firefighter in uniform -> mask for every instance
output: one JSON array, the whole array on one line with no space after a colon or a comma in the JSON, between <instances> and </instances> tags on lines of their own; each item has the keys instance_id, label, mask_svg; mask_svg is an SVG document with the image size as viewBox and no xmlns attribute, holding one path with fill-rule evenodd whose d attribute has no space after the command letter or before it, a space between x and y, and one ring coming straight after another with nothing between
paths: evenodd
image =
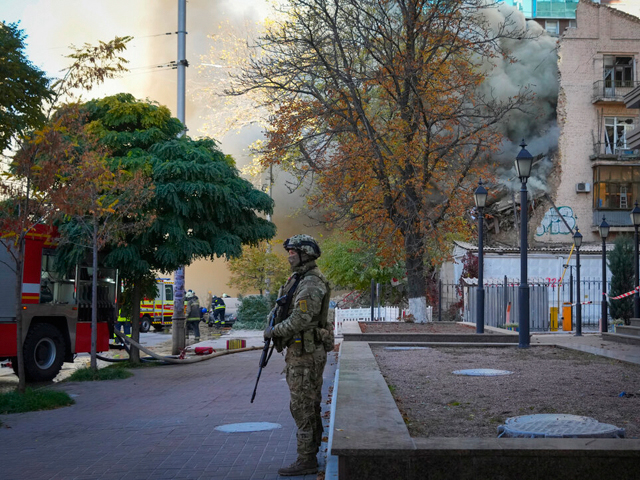
<instances>
[{"instance_id":1,"label":"firefighter in uniform","mask_svg":"<svg viewBox=\"0 0 640 480\"><path fill-rule=\"evenodd\" d=\"M212 300L213 316L213 322L209 325L214 324L220 326L223 322L225 318L226 305L223 299L219 297L214 296Z\"/></svg>"},{"instance_id":2,"label":"firefighter in uniform","mask_svg":"<svg viewBox=\"0 0 640 480\"><path fill-rule=\"evenodd\" d=\"M200 309L199 300L196 294L190 289L185 296L185 298L187 301L187 326L186 333L188 339L189 331L193 330L196 343L200 341L200 333L199 324L201 320L201 314Z\"/></svg>"},{"instance_id":3,"label":"firefighter in uniform","mask_svg":"<svg viewBox=\"0 0 640 480\"><path fill-rule=\"evenodd\" d=\"M317 455L322 440L321 397L323 374L327 358L327 352L333 349L333 330L327 323L330 294L329 284L318 268L315 261L321 254L318 244L310 235L297 235L285 241L284 247L288 252L288 258L293 274L281 290L279 297L287 297L285 308L277 316L278 323L272 328L268 326L264 333L265 339L272 337L277 350L281 351L286 347L286 380L290 390L290 410L297 426L297 460L289 466L280 469L278 473L283 476L292 476L316 473L318 469Z\"/></svg>"}]
</instances>

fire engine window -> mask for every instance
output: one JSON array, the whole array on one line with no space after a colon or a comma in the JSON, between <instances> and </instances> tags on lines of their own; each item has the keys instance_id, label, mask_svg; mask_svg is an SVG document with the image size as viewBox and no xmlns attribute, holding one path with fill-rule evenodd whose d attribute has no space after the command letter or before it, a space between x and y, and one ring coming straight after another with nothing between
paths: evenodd
<instances>
[{"instance_id":1,"label":"fire engine window","mask_svg":"<svg viewBox=\"0 0 640 480\"><path fill-rule=\"evenodd\" d=\"M65 304L74 302L74 282L69 275L61 275L55 271L55 250L51 249L43 249L40 288L40 304Z\"/></svg>"},{"instance_id":2,"label":"fire engine window","mask_svg":"<svg viewBox=\"0 0 640 480\"><path fill-rule=\"evenodd\" d=\"M165 297L166 301L173 301L173 289L172 285L165 285Z\"/></svg>"},{"instance_id":3,"label":"fire engine window","mask_svg":"<svg viewBox=\"0 0 640 480\"><path fill-rule=\"evenodd\" d=\"M99 268L97 276L97 303L99 308L111 307L115 304L116 278L116 271L113 269L103 268ZM80 267L80 272L78 286L78 304L88 306L92 303L92 292L93 268L89 267Z\"/></svg>"}]
</instances>

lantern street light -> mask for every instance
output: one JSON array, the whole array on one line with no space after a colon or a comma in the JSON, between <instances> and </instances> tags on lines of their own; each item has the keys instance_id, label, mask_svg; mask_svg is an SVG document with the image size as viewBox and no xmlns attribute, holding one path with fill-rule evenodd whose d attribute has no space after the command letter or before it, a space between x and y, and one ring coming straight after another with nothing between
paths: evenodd
<instances>
[{"instance_id":1,"label":"lantern street light","mask_svg":"<svg viewBox=\"0 0 640 480\"><path fill-rule=\"evenodd\" d=\"M576 336L582 336L582 319L581 304L580 281L580 252L579 250L582 243L583 237L580 233L578 228L576 226L576 230L573 236L574 245L576 250L576 294Z\"/></svg>"},{"instance_id":2,"label":"lantern street light","mask_svg":"<svg viewBox=\"0 0 640 480\"><path fill-rule=\"evenodd\" d=\"M638 230L640 226L640 208L636 200L634 207L630 213L631 219L635 229L634 246L635 255L634 256L634 261L635 281L634 288L637 288L640 283L639 260L639 235ZM640 292L636 289L634 297L634 318L640 318Z\"/></svg>"},{"instance_id":3,"label":"lantern street light","mask_svg":"<svg viewBox=\"0 0 640 480\"><path fill-rule=\"evenodd\" d=\"M606 271L606 239L609 233L610 227L606 221L604 214L603 216L602 222L599 226L599 232L602 239L602 289L601 312L601 332L605 334L608 330L607 307L607 294Z\"/></svg>"},{"instance_id":4,"label":"lantern street light","mask_svg":"<svg viewBox=\"0 0 640 480\"><path fill-rule=\"evenodd\" d=\"M478 245L478 275L477 298L476 329L476 333L480 334L484 333L484 295L483 272L483 211L486 204L488 193L481 180L480 180L477 188L474 193L475 201L478 213L478 230L479 234Z\"/></svg>"},{"instance_id":5,"label":"lantern street light","mask_svg":"<svg viewBox=\"0 0 640 480\"><path fill-rule=\"evenodd\" d=\"M518 154L515 160L515 166L517 174L521 182L520 198L521 212L520 252L521 266L519 292L519 348L529 348L530 344L529 331L529 291L527 265L527 217L528 209L526 184L531 172L533 157L525 148L527 146L523 139L521 145L521 150Z\"/></svg>"}]
</instances>

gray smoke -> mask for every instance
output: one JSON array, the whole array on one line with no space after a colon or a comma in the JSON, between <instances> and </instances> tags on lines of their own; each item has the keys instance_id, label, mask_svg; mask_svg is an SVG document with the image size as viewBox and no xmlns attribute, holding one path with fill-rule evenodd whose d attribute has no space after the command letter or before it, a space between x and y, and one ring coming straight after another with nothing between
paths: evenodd
<instances>
[{"instance_id":1,"label":"gray smoke","mask_svg":"<svg viewBox=\"0 0 640 480\"><path fill-rule=\"evenodd\" d=\"M515 8L503 4L498 8L486 9L485 17L494 28L508 19L514 22L514 28L526 28L529 35L533 37L529 39L504 39L501 43L517 61L513 62L501 58L493 59L491 65L487 65L487 78L480 90L485 94L492 94L499 99L505 99L518 94L524 87L535 93L534 103L524 111L513 111L506 120L499 125L506 140L496 158L500 183L509 183L510 187L519 189L519 182L515 177L513 162L520 149L522 138L527 144L527 150L535 157L541 153L546 157L537 163L529 183L533 189L548 190L544 179L552 167L550 157L557 148L559 131L556 121L556 110L558 91L557 52L557 38L549 36L537 22L525 20L524 15Z\"/></svg>"}]
</instances>

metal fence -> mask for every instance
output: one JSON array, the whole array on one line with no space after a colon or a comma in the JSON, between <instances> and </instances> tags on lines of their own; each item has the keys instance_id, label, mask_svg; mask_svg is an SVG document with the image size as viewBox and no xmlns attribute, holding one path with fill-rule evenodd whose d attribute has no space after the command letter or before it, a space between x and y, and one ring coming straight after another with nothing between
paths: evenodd
<instances>
[{"instance_id":1,"label":"metal fence","mask_svg":"<svg viewBox=\"0 0 640 480\"><path fill-rule=\"evenodd\" d=\"M575 328L577 293L577 283L574 277L560 283L541 279L533 279L529 281L530 305L530 331L550 331L553 323L559 330L571 330ZM518 312L518 294L519 280L505 278L501 280L492 279L485 282L485 325L497 327L519 323ZM466 279L467 284L462 288L455 284L443 284L439 291L439 299L442 310L434 310L434 320L451 320L453 315L468 322L476 323L477 291L477 279ZM599 329L602 303L602 279L589 277L580 280L580 294L582 305L582 331L595 331ZM606 289L609 291L610 281Z\"/></svg>"}]
</instances>

